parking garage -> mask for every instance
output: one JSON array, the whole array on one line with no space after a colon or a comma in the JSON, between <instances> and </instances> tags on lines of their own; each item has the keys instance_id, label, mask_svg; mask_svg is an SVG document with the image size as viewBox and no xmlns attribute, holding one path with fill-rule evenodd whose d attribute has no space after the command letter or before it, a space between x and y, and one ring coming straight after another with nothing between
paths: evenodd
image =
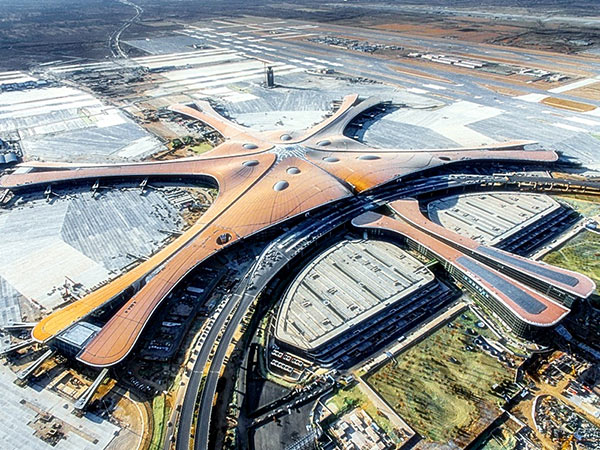
<instances>
[{"instance_id":1,"label":"parking garage","mask_svg":"<svg viewBox=\"0 0 600 450\"><path fill-rule=\"evenodd\" d=\"M520 254L524 254L540 246L550 237L565 229L575 221L578 215L571 209L566 207L547 195L534 193L490 192L455 195L436 200L428 204L427 211L431 220L459 234L485 244Z\"/></svg>"},{"instance_id":2,"label":"parking garage","mask_svg":"<svg viewBox=\"0 0 600 450\"><path fill-rule=\"evenodd\" d=\"M282 300L275 326L275 337L278 345L325 365L348 361L375 347L377 342L388 340L401 332L404 326L421 315L433 299L443 299L449 297L449 289L437 282L433 274L422 264L399 247L381 240L344 240L334 245L307 264L289 287Z\"/></svg>"}]
</instances>

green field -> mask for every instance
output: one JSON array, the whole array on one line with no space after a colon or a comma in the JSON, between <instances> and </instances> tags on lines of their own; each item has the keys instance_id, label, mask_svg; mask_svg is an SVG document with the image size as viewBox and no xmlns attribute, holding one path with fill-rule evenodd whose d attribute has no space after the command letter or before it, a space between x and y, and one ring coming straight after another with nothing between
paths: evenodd
<instances>
[{"instance_id":1,"label":"green field","mask_svg":"<svg viewBox=\"0 0 600 450\"><path fill-rule=\"evenodd\" d=\"M575 197L568 197L558 197L557 199L564 203L568 205L573 209L582 215L586 217L591 217L595 216L600 215L600 202L596 201L597 199L589 196L585 197L579 196L579 198Z\"/></svg>"},{"instance_id":2,"label":"green field","mask_svg":"<svg viewBox=\"0 0 600 450\"><path fill-rule=\"evenodd\" d=\"M497 429L494 434L479 450L514 450L517 445L517 440L514 435L510 434L507 430Z\"/></svg>"},{"instance_id":3,"label":"green field","mask_svg":"<svg viewBox=\"0 0 600 450\"><path fill-rule=\"evenodd\" d=\"M477 450L514 450L517 446L517 439L514 433L505 422L494 429L489 436L481 445L477 447Z\"/></svg>"},{"instance_id":4,"label":"green field","mask_svg":"<svg viewBox=\"0 0 600 450\"><path fill-rule=\"evenodd\" d=\"M367 378L367 382L397 411L399 415L425 439L436 444L452 443L460 447L466 445L499 415L498 403L501 399L490 391L494 384L511 384L515 371L505 366L496 359L480 350L468 351L464 345L472 343L472 337L467 332L468 328L486 332L475 327L476 317L469 311L452 321L452 327L444 326L427 338L401 354Z\"/></svg>"},{"instance_id":5,"label":"green field","mask_svg":"<svg viewBox=\"0 0 600 450\"><path fill-rule=\"evenodd\" d=\"M203 143L196 145L190 147L190 150L197 154L201 154L209 151L212 150L213 146L209 143L207 142L203 142Z\"/></svg>"},{"instance_id":6,"label":"green field","mask_svg":"<svg viewBox=\"0 0 600 450\"><path fill-rule=\"evenodd\" d=\"M543 261L550 264L579 272L588 276L594 280L599 287L600 285L600 234L589 231L582 231L557 249L549 253L543 257ZM598 287L595 292L598 293Z\"/></svg>"},{"instance_id":7,"label":"green field","mask_svg":"<svg viewBox=\"0 0 600 450\"><path fill-rule=\"evenodd\" d=\"M165 404L165 398L162 394L153 399L152 405L153 419L153 431L152 438L149 449L152 450L157 450L162 448L163 435L165 427L165 421L168 416L168 408Z\"/></svg>"}]
</instances>

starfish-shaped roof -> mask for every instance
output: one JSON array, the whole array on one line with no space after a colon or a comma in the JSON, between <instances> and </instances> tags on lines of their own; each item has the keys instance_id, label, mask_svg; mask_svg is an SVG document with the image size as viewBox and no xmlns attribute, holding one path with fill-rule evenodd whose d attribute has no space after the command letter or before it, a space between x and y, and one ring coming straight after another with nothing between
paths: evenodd
<instances>
[{"instance_id":1,"label":"starfish-shaped roof","mask_svg":"<svg viewBox=\"0 0 600 450\"><path fill-rule=\"evenodd\" d=\"M264 229L323 205L364 192L391 181L430 168L463 161L496 160L553 162L559 158L554 151L523 151L523 147L531 141L518 141L499 145L470 148L415 150L371 148L343 135L346 126L359 115L381 103L377 98L359 99L357 95L348 95L334 115L306 130L257 132L227 119L216 112L208 102L199 102L192 106L175 105L172 110L205 123L219 132L226 141L202 156L162 162L127 163L110 165L43 163L25 163L21 165L27 172L20 171L0 178L0 188L15 189L47 185L58 182L138 177L199 177L213 180L219 187L219 196L198 222L173 242L146 261L83 298L44 318L32 331L33 338L40 342L46 342L70 326L132 287L139 289L105 325L78 356L79 360L93 366L106 367L118 363L129 354L154 311L183 277L207 258L229 245Z\"/></svg>"}]
</instances>

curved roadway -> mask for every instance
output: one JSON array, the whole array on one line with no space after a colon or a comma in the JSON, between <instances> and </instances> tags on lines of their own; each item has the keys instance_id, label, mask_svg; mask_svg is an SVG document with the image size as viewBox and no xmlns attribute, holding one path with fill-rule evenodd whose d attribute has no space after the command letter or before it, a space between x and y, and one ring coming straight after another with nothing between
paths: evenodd
<instances>
[{"instance_id":1,"label":"curved roadway","mask_svg":"<svg viewBox=\"0 0 600 450\"><path fill-rule=\"evenodd\" d=\"M216 388L227 350L235 331L253 300L279 270L301 251L320 237L364 211L386 203L397 198L456 188L474 186L478 187L487 184L529 182L562 184L553 179L532 177L519 177L509 178L497 176L471 176L451 175L433 177L414 181L411 185L400 188L395 184L382 188L377 195L348 199L345 207L340 208L333 212L316 214L312 219L310 227L299 225L278 238L266 248L256 264L251 268L249 275L242 280L235 294L230 297L217 323L212 327L197 359L187 387L177 435L177 449L186 450L190 447L190 439L194 437L194 450L208 450L211 415ZM227 318L237 305L238 307L224 331L212 360L206 380L201 391L200 386L209 355ZM265 260L265 255L270 252L281 257L272 264L268 271L257 270L257 266ZM194 414L198 397L200 397L198 417L195 430L195 436L191 436ZM580 186L600 190L600 182L584 182ZM248 290L248 282L253 280L253 288ZM568 182L573 186L579 186L579 182Z\"/></svg>"},{"instance_id":2,"label":"curved roadway","mask_svg":"<svg viewBox=\"0 0 600 450\"><path fill-rule=\"evenodd\" d=\"M348 199L346 206L338 209L332 213L325 214L321 213L313 217L310 226L302 225L295 227L277 239L267 247L255 265L251 268L250 277L245 277L227 303L217 322L213 325L195 362L186 391L177 434L177 449L189 449L190 441L197 398L200 396L199 413L195 430L194 449L208 449L209 440L210 422L214 397L225 354L235 330L244 316L248 307L268 282L294 257L309 245L328 232L349 220L366 209L371 202L374 208L379 202L383 202L401 195L411 195L465 185L479 184L482 180L474 179L448 181L448 177L440 176L414 182L414 186L401 189L393 184L391 193L382 190L380 197ZM237 304L239 306L224 332L211 363L205 383L200 393L201 382L209 355L228 316ZM272 258L273 263L268 271L257 270L257 265L264 261L268 252L279 255L279 259ZM253 290L247 289L249 278L253 280Z\"/></svg>"},{"instance_id":3,"label":"curved roadway","mask_svg":"<svg viewBox=\"0 0 600 450\"><path fill-rule=\"evenodd\" d=\"M123 32L136 21L140 17L144 9L130 1L126 0L119 0L119 2L127 6L131 6L136 10L136 14L125 22L120 28L109 37L109 47L113 57L120 57L126 59L127 55L123 51L120 45L120 38Z\"/></svg>"}]
</instances>

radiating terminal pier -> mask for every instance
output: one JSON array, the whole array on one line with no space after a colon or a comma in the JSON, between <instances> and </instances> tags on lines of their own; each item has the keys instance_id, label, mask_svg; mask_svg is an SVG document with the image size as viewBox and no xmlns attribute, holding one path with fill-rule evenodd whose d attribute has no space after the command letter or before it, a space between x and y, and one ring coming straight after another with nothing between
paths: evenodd
<instances>
[{"instance_id":1,"label":"radiating terminal pier","mask_svg":"<svg viewBox=\"0 0 600 450\"><path fill-rule=\"evenodd\" d=\"M557 300L530 287L510 275L502 268L495 267L492 260L478 259L470 252L467 244L473 241L462 241L465 247L450 244L450 238L427 232L408 218L430 223L427 218L422 217L416 201L410 199L391 203L392 210L402 215L398 219L371 212L363 214L352 221L353 225L359 228L371 230L376 236L380 234L403 237L410 247L429 257L440 261L448 272L467 289L492 313L498 317L518 335L528 338L534 337L542 330L556 325L570 312L569 308ZM585 276L572 277L570 272L550 266L532 263L524 265L523 272L543 269L549 272L544 274L552 283L565 284L570 288L580 289L585 294L594 283ZM516 265L519 261L530 261L506 254L509 262ZM567 278L556 281L550 274L562 273ZM571 278L579 281L581 285L569 285Z\"/></svg>"}]
</instances>

